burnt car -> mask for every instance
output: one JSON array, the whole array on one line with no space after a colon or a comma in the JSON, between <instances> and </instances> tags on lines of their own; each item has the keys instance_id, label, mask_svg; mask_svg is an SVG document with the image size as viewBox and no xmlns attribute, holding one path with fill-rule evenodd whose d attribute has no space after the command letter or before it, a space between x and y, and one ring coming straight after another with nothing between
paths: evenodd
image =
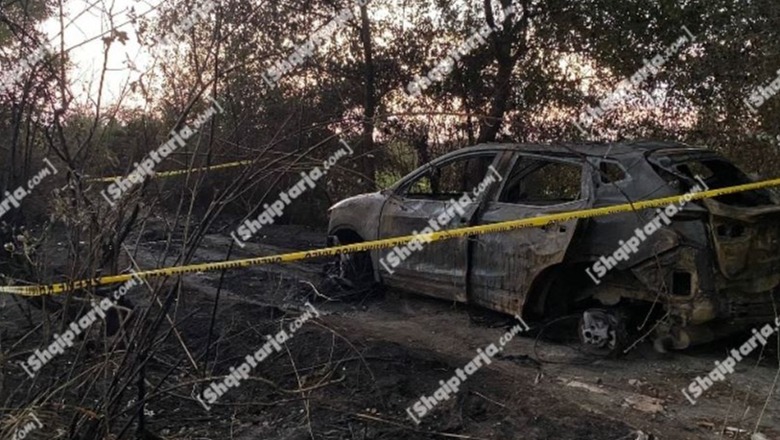
<instances>
[{"instance_id":1,"label":"burnt car","mask_svg":"<svg viewBox=\"0 0 780 440\"><path fill-rule=\"evenodd\" d=\"M613 353L623 347L632 332L653 336L657 349L682 349L773 320L780 295L780 203L775 190L755 190L684 204L659 221L663 208L568 221L543 227L424 243L412 249L375 250L340 257L340 274L354 286L378 283L437 298L471 304L538 322L565 316L578 316L580 340L594 351ZM637 142L608 144L486 144L455 151L422 166L384 191L350 197L330 207L329 243L348 244L422 232L449 210L453 217L439 226L444 230L679 195L753 182L746 174L715 152L678 143ZM456 211L450 206L465 194L473 194L472 202ZM644 232L649 224L657 225L652 234ZM617 249L631 250L624 259ZM491 174L501 178L488 186Z\"/></svg>"}]
</instances>

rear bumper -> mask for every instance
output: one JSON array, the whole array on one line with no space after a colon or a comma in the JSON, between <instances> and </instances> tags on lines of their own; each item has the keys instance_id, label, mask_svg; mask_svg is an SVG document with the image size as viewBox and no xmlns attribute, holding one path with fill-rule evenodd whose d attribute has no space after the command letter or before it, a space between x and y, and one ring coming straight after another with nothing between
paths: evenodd
<instances>
[{"instance_id":1,"label":"rear bumper","mask_svg":"<svg viewBox=\"0 0 780 440\"><path fill-rule=\"evenodd\" d=\"M738 323L743 324L760 323L774 320L776 316L780 315L780 287L777 287L773 290L761 293L744 293L728 292L721 296L718 307L718 319L727 321L736 324Z\"/></svg>"},{"instance_id":2,"label":"rear bumper","mask_svg":"<svg viewBox=\"0 0 780 440\"><path fill-rule=\"evenodd\" d=\"M705 343L754 328L758 328L767 324L776 325L780 324L780 286L774 290L758 294L752 293L721 292L716 300L706 302L710 305L706 308L713 312L709 319L700 319L696 324L691 320L674 320L658 327L656 331L656 339L668 341L674 349L684 349L694 345ZM689 312L686 308L681 308L678 312Z\"/></svg>"}]
</instances>

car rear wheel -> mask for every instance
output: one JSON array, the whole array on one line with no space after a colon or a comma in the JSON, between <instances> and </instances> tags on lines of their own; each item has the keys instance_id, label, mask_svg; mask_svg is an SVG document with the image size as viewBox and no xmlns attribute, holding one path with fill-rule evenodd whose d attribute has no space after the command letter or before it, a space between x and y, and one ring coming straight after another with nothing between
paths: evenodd
<instances>
[{"instance_id":1,"label":"car rear wheel","mask_svg":"<svg viewBox=\"0 0 780 440\"><path fill-rule=\"evenodd\" d=\"M578 333L580 341L585 351L591 354L605 357L610 356L618 356L626 346L626 335L624 318L618 310L598 309L588 309L583 312L580 319L578 329Z\"/></svg>"}]
</instances>

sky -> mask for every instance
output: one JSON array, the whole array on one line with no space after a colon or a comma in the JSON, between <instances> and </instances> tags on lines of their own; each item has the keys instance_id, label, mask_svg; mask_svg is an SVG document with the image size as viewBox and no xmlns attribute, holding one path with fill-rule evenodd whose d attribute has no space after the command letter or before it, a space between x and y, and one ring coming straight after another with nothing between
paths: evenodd
<instances>
[{"instance_id":1,"label":"sky","mask_svg":"<svg viewBox=\"0 0 780 440\"><path fill-rule=\"evenodd\" d=\"M104 44L101 37L106 36L112 27L127 34L127 40L122 44L117 41L112 44L108 54L107 70L103 88L102 105L116 103L129 82L138 79L140 73L153 68L154 57L149 46L143 47L139 44L136 29L137 24L130 23L132 14L153 20L157 15L157 9L167 0L68 0L64 2L64 37L66 49L73 48L69 53L73 67L70 73L75 97L79 102L93 104L98 95L100 75L104 59ZM50 45L58 50L61 28L59 16L56 12L53 17L42 23L42 31L48 36ZM122 102L124 106L144 107L140 96L124 97ZM390 11L382 9L372 11L377 19L386 17ZM127 69L130 64L136 69ZM202 6L207 0L199 2Z\"/></svg>"},{"instance_id":2,"label":"sky","mask_svg":"<svg viewBox=\"0 0 780 440\"><path fill-rule=\"evenodd\" d=\"M104 60L104 45L102 38L111 27L110 22L120 31L127 33L128 40L121 44L117 42L112 44L108 54L107 71L103 89L105 102L116 102L126 84L138 77L138 73L127 68L129 59L141 72L148 67L152 58L148 52L148 48L142 48L138 41L134 24L130 23L130 10L134 9L136 15L144 15L152 18L156 12L155 8L162 0L151 2L135 0L70 0L65 3L64 18L65 30L63 34L66 49L73 48L69 53L74 66L70 74L74 84L73 91L77 100L84 103L94 100L98 95L100 74ZM42 24L42 29L48 37L50 45L59 48L60 34L60 16L56 15Z\"/></svg>"},{"instance_id":3,"label":"sky","mask_svg":"<svg viewBox=\"0 0 780 440\"><path fill-rule=\"evenodd\" d=\"M78 103L94 105L94 101L99 95L99 77L104 61L104 43L102 39L111 28L126 33L127 39L122 43L115 41L108 52L106 77L102 88L103 94L101 105L105 107L118 102L128 83L137 79L141 73L150 69L154 60L151 47L139 45L135 24L130 21L133 15L152 19L156 17L157 9L165 0L69 0L64 2L64 43L68 49L73 67L69 76L73 84L72 90ZM59 17L55 12L55 16L43 23L42 29L48 37L50 45L58 49L61 27ZM141 108L147 105L139 94L132 94L122 100L123 106ZM572 64L579 69L590 70L585 77L594 73L583 60L571 58L560 66L564 72ZM376 11L376 19L386 18L387 10ZM594 91L598 96L609 91ZM587 82L583 82L582 87L588 88Z\"/></svg>"}]
</instances>

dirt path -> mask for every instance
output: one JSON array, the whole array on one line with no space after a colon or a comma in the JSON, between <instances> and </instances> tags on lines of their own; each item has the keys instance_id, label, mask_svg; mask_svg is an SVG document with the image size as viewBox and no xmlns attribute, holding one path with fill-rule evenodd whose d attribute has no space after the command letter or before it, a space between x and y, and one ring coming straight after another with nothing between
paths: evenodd
<instances>
[{"instance_id":1,"label":"dirt path","mask_svg":"<svg viewBox=\"0 0 780 440\"><path fill-rule=\"evenodd\" d=\"M321 322L344 336L356 346L402 356L410 366L407 377L403 372L392 373L405 377L381 377L377 381L403 382L413 390L395 396L394 411L379 417L382 423L401 423L417 434L433 429L478 438L512 439L570 438L637 439L636 429L663 439L750 438L745 434L720 437L715 432L729 427L729 432L752 431L762 410L760 430L768 439L780 439L780 402L778 389L773 387L777 372L768 359L757 365L755 356L739 364L736 372L724 382L707 391L693 407L679 391L696 377L714 368L714 361L725 359L727 349L742 342L727 341L683 353L659 355L643 344L622 360L589 360L566 346L542 343L529 336L515 338L498 359L469 378L467 389L461 391L471 403L479 401L478 409L467 409L463 400L434 409L417 428L403 410L423 394L431 395L438 386L437 380L446 380L474 356L477 349L499 341L510 321L476 309L394 291L384 297L346 303L328 301L317 305L325 315ZM230 273L222 285L227 303L285 307L301 302L301 295L314 292L304 281L319 285L320 262L308 262L279 266L266 266ZM275 241L291 243L288 248L273 244L251 244L234 252L234 258L274 254L289 250L323 245L315 233L285 227L276 231ZM203 294L201 302L214 297L219 274L208 273L184 278L187 287ZM227 236L209 236L195 258L199 261L223 259L229 242ZM153 261L158 250L152 246L139 249L140 262ZM558 362L538 362L539 353ZM280 434L266 438L296 438ZM422 371L430 362L438 367ZM777 360L777 349L767 356ZM453 413L461 419L453 426Z\"/></svg>"}]
</instances>

